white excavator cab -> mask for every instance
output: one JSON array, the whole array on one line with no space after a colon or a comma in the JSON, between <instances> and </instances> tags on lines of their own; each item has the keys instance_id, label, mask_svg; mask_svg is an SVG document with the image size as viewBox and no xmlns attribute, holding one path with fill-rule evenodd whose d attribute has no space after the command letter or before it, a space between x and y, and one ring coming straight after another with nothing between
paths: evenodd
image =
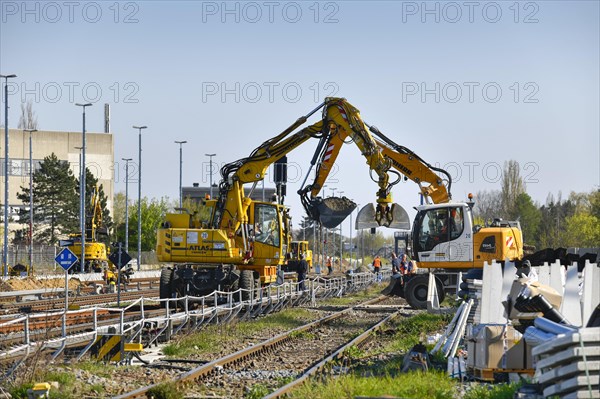
<instances>
[{"instance_id":1,"label":"white excavator cab","mask_svg":"<svg viewBox=\"0 0 600 399\"><path fill-rule=\"evenodd\" d=\"M412 231L413 245L413 250L416 260L427 263L436 262L435 267L471 267L473 259L473 227L470 207L465 203L447 203L435 205L425 205L416 207L417 211Z\"/></svg>"}]
</instances>

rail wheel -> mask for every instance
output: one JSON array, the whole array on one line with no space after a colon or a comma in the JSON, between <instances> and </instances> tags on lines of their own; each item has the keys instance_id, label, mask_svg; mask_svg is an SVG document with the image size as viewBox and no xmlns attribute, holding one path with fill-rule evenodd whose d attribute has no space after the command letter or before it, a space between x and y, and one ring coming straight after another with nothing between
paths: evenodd
<instances>
[{"instance_id":1,"label":"rail wheel","mask_svg":"<svg viewBox=\"0 0 600 399\"><path fill-rule=\"evenodd\" d=\"M413 277L408 281L406 283L404 289L404 295L406 300L411 307L415 309L427 309L427 297L429 277L427 274L420 274ZM444 288L442 282L437 278L435 278L437 291L440 304L444 300L445 296Z\"/></svg>"}]
</instances>

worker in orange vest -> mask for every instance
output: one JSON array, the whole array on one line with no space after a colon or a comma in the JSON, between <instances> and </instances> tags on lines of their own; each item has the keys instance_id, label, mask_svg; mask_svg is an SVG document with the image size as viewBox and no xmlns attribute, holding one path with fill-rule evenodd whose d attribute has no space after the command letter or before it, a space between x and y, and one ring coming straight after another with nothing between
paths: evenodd
<instances>
[{"instance_id":1,"label":"worker in orange vest","mask_svg":"<svg viewBox=\"0 0 600 399\"><path fill-rule=\"evenodd\" d=\"M381 281L381 276L380 272L381 268L381 261L379 256L376 256L374 259L372 264L374 269L374 274L375 272L377 281Z\"/></svg>"},{"instance_id":2,"label":"worker in orange vest","mask_svg":"<svg viewBox=\"0 0 600 399\"><path fill-rule=\"evenodd\" d=\"M328 273L329 275L333 273L332 260L330 256L328 256L327 259L326 265L328 269Z\"/></svg>"}]
</instances>

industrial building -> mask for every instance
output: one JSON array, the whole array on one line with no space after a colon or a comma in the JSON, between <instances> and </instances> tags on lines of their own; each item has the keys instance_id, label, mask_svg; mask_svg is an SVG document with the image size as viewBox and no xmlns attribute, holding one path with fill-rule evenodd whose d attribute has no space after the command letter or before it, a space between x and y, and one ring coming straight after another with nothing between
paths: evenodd
<instances>
[{"instance_id":1,"label":"industrial building","mask_svg":"<svg viewBox=\"0 0 600 399\"><path fill-rule=\"evenodd\" d=\"M78 178L80 167L80 149L82 145L82 132L47 131L41 130L32 133L32 157L34 168L37 168L44 158L54 153L61 160L67 161L70 165L74 175ZM107 207L112 214L114 187L114 139L112 133L94 133L86 132L86 166L99 181L103 188L108 200ZM9 166L8 171L10 216L13 221L17 218L19 208L23 208L23 203L17 199L17 195L21 190L21 186L28 187L29 183L30 158L29 149L29 132L18 129L9 129ZM4 141L3 138L0 142L1 151L0 166L0 199L3 203L4 195L4 181L5 177L4 166Z\"/></svg>"}]
</instances>

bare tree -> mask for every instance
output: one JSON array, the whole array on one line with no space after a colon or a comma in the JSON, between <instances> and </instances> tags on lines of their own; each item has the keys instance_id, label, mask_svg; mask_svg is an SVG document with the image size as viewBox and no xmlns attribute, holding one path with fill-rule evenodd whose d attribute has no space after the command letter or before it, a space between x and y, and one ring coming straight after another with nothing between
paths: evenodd
<instances>
[{"instance_id":1,"label":"bare tree","mask_svg":"<svg viewBox=\"0 0 600 399\"><path fill-rule=\"evenodd\" d=\"M37 117L32 107L32 102L30 99L27 103L21 102L21 114L18 125L18 129L37 129L38 125Z\"/></svg>"},{"instance_id":2,"label":"bare tree","mask_svg":"<svg viewBox=\"0 0 600 399\"><path fill-rule=\"evenodd\" d=\"M514 160L509 160L511 161L505 162L502 179L502 185L501 200L504 217L511 218L515 218L515 204L518 196L526 192L524 182L520 175L520 170L518 162Z\"/></svg>"},{"instance_id":3,"label":"bare tree","mask_svg":"<svg viewBox=\"0 0 600 399\"><path fill-rule=\"evenodd\" d=\"M502 206L502 194L500 190L493 190L489 191L485 190L476 193L475 198L475 216L481 218L485 223L492 221L494 218L503 217Z\"/></svg>"}]
</instances>

